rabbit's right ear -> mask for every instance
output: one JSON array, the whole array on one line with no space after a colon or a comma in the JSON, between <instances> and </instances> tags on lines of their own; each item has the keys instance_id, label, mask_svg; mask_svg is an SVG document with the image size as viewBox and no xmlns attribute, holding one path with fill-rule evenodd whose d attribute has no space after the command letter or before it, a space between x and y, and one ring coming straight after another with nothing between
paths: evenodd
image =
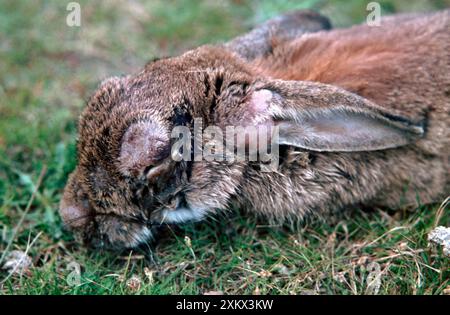
<instances>
[{"instance_id":1,"label":"rabbit's right ear","mask_svg":"<svg viewBox=\"0 0 450 315\"><path fill-rule=\"evenodd\" d=\"M264 113L270 117L273 125L278 127L278 144L290 145L314 151L338 151L342 152L361 151L369 151L393 148L406 145L415 141L423 136L424 132L423 128L406 118L390 112L355 94L338 87L314 82L290 81L275 80L254 91L250 106L252 112Z\"/></svg>"}]
</instances>

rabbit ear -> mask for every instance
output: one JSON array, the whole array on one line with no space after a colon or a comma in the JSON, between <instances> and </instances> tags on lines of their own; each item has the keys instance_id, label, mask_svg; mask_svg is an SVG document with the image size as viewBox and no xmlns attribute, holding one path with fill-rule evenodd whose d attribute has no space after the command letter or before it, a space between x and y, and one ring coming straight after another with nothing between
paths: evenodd
<instances>
[{"instance_id":1,"label":"rabbit ear","mask_svg":"<svg viewBox=\"0 0 450 315\"><path fill-rule=\"evenodd\" d=\"M288 81L274 80L267 84L261 89L255 91L251 101L252 111L264 111L270 115L275 126L279 127L278 143L302 148L314 151L341 151L345 152L360 151L369 151L393 148L409 144L423 136L424 132L422 126L417 125L406 118L389 112L366 99L338 87L314 82Z\"/></svg>"}]
</instances>

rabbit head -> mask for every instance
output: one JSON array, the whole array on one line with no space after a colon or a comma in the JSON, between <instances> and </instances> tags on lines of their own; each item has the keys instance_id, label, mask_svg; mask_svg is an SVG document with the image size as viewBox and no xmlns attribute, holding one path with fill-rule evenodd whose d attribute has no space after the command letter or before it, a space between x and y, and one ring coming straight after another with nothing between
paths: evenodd
<instances>
[{"instance_id":1,"label":"rabbit head","mask_svg":"<svg viewBox=\"0 0 450 315\"><path fill-rule=\"evenodd\" d=\"M91 98L79 121L78 164L66 187L60 208L61 215L65 223L80 235L87 243L114 248L133 247L154 237L155 225L200 220L217 209L225 209L237 193L249 164L244 161L236 161L196 159L180 160L173 156L180 153L173 146L172 130L179 125L194 129L194 119L201 119L203 127L218 126L223 129L228 126L268 126L277 131L276 144L297 147L315 151L368 151L397 147L410 143L422 135L423 129L405 118L389 112L354 94L334 86L312 82L274 80L260 75L259 71L234 54L216 47L204 46L178 57L151 62L139 74L106 80Z\"/></svg>"},{"instance_id":2,"label":"rabbit head","mask_svg":"<svg viewBox=\"0 0 450 315\"><path fill-rule=\"evenodd\" d=\"M187 161L175 162L170 151L172 146L171 131L176 126L191 126L194 117L201 117L205 125L219 121L230 125L227 121L245 114L239 105L254 77L250 69L228 53L216 48L203 48L176 58L165 59L150 63L138 75L106 80L91 98L79 121L78 165L70 177L61 202L60 211L64 222L81 236L87 243L114 248L133 247L152 237L152 224L168 223L199 219L213 208L225 208L229 199L233 195L242 172L242 165L223 166L212 162L206 168L203 162L197 163Z\"/></svg>"}]
</instances>

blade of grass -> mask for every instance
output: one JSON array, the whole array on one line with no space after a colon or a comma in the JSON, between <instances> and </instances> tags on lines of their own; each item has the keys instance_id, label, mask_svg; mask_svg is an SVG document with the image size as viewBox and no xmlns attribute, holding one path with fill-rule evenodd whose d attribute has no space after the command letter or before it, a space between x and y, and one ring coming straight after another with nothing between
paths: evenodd
<instances>
[{"instance_id":1,"label":"blade of grass","mask_svg":"<svg viewBox=\"0 0 450 315\"><path fill-rule=\"evenodd\" d=\"M20 219L16 226L10 239L7 245L0 258L0 265L2 265L3 261L11 246L24 220L30 209L39 188L42 183L43 177L44 177L47 170L47 166L46 168L45 164L41 171L39 176L34 190Z\"/></svg>"}]
</instances>

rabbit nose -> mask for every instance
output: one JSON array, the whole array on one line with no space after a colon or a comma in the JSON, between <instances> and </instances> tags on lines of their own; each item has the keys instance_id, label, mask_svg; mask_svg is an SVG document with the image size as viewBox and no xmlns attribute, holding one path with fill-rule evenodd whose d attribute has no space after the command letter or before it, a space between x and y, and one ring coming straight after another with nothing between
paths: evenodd
<instances>
[{"instance_id":1,"label":"rabbit nose","mask_svg":"<svg viewBox=\"0 0 450 315\"><path fill-rule=\"evenodd\" d=\"M61 202L60 209L60 214L65 224L72 228L80 228L88 224L90 220L90 211L82 207L74 205L66 205L65 202Z\"/></svg>"}]
</instances>

